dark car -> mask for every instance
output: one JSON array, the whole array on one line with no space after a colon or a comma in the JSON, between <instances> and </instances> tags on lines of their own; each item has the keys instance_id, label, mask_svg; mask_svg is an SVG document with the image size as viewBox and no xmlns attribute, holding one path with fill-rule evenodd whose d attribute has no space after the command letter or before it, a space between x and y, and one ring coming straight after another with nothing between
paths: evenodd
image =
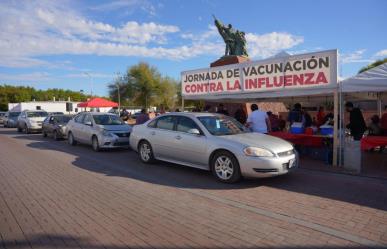
<instances>
[{"instance_id":1,"label":"dark car","mask_svg":"<svg viewBox=\"0 0 387 249\"><path fill-rule=\"evenodd\" d=\"M6 127L10 128L17 127L17 123L18 117L19 116L21 112L15 112L11 111L13 112L7 112L4 117L4 121L3 126Z\"/></svg>"},{"instance_id":2,"label":"dark car","mask_svg":"<svg viewBox=\"0 0 387 249\"><path fill-rule=\"evenodd\" d=\"M68 122L72 119L72 115L49 115L44 121L42 125L42 133L44 137L47 137L47 135L52 135L55 140L58 140L66 137L66 126Z\"/></svg>"}]
</instances>

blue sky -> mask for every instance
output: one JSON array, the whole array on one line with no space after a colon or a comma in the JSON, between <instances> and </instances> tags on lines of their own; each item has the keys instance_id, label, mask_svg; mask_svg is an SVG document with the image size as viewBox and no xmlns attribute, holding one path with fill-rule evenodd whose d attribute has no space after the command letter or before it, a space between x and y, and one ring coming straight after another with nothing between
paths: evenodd
<instances>
[{"instance_id":1,"label":"blue sky","mask_svg":"<svg viewBox=\"0 0 387 249\"><path fill-rule=\"evenodd\" d=\"M345 78L354 75L363 66L375 60L387 57L387 34L385 26L387 22L387 0L359 1L239 1L225 0L221 1L203 0L158 1L144 0L80 1L63 0L59 1L12 1L2 0L0 4L0 84L22 85L31 86L41 89L54 88L64 88L77 91L82 90L89 93L92 87L94 94L107 95L107 84L112 81L117 74L125 72L128 67L142 61L147 62L159 69L162 74L178 79L181 71L206 67L223 54L224 46L213 25L212 13L225 23L232 23L235 28L246 32L250 57L255 60L263 59L284 51L294 54L338 48L340 55L341 77Z\"/></svg>"}]
</instances>

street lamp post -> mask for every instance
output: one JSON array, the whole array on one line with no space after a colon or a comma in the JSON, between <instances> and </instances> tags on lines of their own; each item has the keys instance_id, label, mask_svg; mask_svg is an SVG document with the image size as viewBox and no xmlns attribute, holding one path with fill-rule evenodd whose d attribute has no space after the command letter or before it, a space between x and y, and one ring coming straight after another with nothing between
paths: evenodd
<instances>
[{"instance_id":1,"label":"street lamp post","mask_svg":"<svg viewBox=\"0 0 387 249\"><path fill-rule=\"evenodd\" d=\"M120 90L119 83L116 84L117 88L118 100L118 114L120 115L121 104L120 101Z\"/></svg>"},{"instance_id":2,"label":"street lamp post","mask_svg":"<svg viewBox=\"0 0 387 249\"><path fill-rule=\"evenodd\" d=\"M90 80L90 87L91 85L90 94L92 98L93 96L93 79L91 75L89 74L91 73L85 72L83 73L88 76Z\"/></svg>"}]
</instances>

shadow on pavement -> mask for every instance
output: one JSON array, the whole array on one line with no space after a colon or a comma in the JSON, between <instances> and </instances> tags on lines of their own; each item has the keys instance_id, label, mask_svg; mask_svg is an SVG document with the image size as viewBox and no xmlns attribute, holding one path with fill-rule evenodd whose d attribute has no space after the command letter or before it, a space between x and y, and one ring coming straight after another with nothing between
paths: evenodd
<instances>
[{"instance_id":1,"label":"shadow on pavement","mask_svg":"<svg viewBox=\"0 0 387 249\"><path fill-rule=\"evenodd\" d=\"M143 164L136 153L130 150L112 150L95 153L90 146L82 145L72 146L68 145L66 141L55 141L51 138L44 138L40 135L22 135L13 136L18 139L29 140L28 146L35 149L59 151L75 156L75 160L71 164L83 169L104 174L108 176L116 176L130 178L150 183L176 187L180 188L199 189L236 189L257 188L264 186L326 198L337 200L383 210L387 210L387 181L344 175L320 172L300 169L292 174L272 178L260 179L246 179L236 184L229 185L218 182L213 178L210 172L163 162L158 162L151 165ZM18 134L17 132L11 133L6 134Z\"/></svg>"},{"instance_id":2,"label":"shadow on pavement","mask_svg":"<svg viewBox=\"0 0 387 249\"><path fill-rule=\"evenodd\" d=\"M32 235L29 240L3 240L3 244L0 240L0 246L7 248L70 248L83 248L106 249L125 249L129 248L136 249L159 249L198 249L203 247L171 246L155 246L154 243L150 242L145 245L138 246L134 245L111 245L104 243L100 243L87 239L89 238L63 235L42 234L40 235ZM336 245L332 246L315 246L311 245L305 246L252 246L238 247L230 245L231 246L214 247L208 246L207 249L252 249L316 249L361 249L359 248L377 249L386 248L379 246L340 246Z\"/></svg>"}]
</instances>

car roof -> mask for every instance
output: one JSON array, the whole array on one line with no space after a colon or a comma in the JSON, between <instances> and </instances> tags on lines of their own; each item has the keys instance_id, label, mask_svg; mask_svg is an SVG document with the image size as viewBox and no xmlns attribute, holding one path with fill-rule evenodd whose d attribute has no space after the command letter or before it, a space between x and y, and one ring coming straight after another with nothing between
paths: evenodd
<instances>
[{"instance_id":1,"label":"car roof","mask_svg":"<svg viewBox=\"0 0 387 249\"><path fill-rule=\"evenodd\" d=\"M176 115L183 116L196 117L200 117L217 116L221 116L222 114L215 113L203 112L170 112L162 115Z\"/></svg>"},{"instance_id":2,"label":"car roof","mask_svg":"<svg viewBox=\"0 0 387 249\"><path fill-rule=\"evenodd\" d=\"M48 111L42 110L24 110L24 112L46 112Z\"/></svg>"},{"instance_id":3,"label":"car roof","mask_svg":"<svg viewBox=\"0 0 387 249\"><path fill-rule=\"evenodd\" d=\"M97 115L112 115L116 116L117 115L113 113L103 112L82 112L82 114L86 114Z\"/></svg>"}]
</instances>

